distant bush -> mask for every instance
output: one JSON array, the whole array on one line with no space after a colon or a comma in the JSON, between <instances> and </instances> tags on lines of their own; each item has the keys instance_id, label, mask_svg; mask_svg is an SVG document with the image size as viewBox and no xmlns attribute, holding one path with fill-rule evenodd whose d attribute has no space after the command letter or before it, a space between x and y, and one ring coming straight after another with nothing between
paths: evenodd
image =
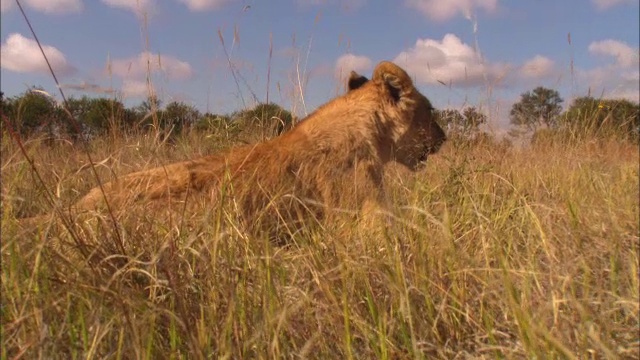
<instances>
[{"instance_id":1,"label":"distant bush","mask_svg":"<svg viewBox=\"0 0 640 360\"><path fill-rule=\"evenodd\" d=\"M4 115L8 117L14 130L23 135L30 135L36 132L46 132L51 135L59 131L59 120L61 114L57 107L55 100L37 87L33 87L22 94L11 98L2 100L2 110Z\"/></svg>"},{"instance_id":2,"label":"distant bush","mask_svg":"<svg viewBox=\"0 0 640 360\"><path fill-rule=\"evenodd\" d=\"M207 138L220 143L236 142L239 137L240 127L238 123L231 120L231 116L216 114L206 113L199 118L194 127L195 132L206 134Z\"/></svg>"},{"instance_id":3,"label":"distant bush","mask_svg":"<svg viewBox=\"0 0 640 360\"><path fill-rule=\"evenodd\" d=\"M67 105L70 112L78 123L81 132L85 135L101 135L109 132L113 135L117 134L121 130L127 130L135 126L137 119L136 114L131 110L126 108L122 102L116 99L110 98L91 98L84 96L81 99L71 98L67 101ZM65 118L65 122L68 123L69 132L73 133L77 130L71 119Z\"/></svg>"},{"instance_id":4,"label":"distant bush","mask_svg":"<svg viewBox=\"0 0 640 360\"><path fill-rule=\"evenodd\" d=\"M214 132L223 131L233 131L233 128L237 127L237 124L232 124L230 116L226 115L214 114L210 113L206 113L200 117L195 124L194 129L198 131Z\"/></svg>"},{"instance_id":5,"label":"distant bush","mask_svg":"<svg viewBox=\"0 0 640 360\"><path fill-rule=\"evenodd\" d=\"M616 136L633 140L638 141L640 137L640 105L624 99L597 99L588 96L576 98L561 118L562 122L562 127L571 132L574 137L595 136Z\"/></svg>"},{"instance_id":6,"label":"distant bush","mask_svg":"<svg viewBox=\"0 0 640 360\"><path fill-rule=\"evenodd\" d=\"M470 106L461 111L454 109L435 110L436 120L441 127L446 130L447 135L450 139L458 137L467 138L472 138L476 136L480 133L480 125L481 125L487 122L487 116L476 108L477 107Z\"/></svg>"},{"instance_id":7,"label":"distant bush","mask_svg":"<svg viewBox=\"0 0 640 360\"><path fill-rule=\"evenodd\" d=\"M160 128L166 132L170 132L171 136L175 136L194 125L195 125L200 117L200 113L194 106L181 102L174 101L167 104L165 108L159 112Z\"/></svg>"},{"instance_id":8,"label":"distant bush","mask_svg":"<svg viewBox=\"0 0 640 360\"><path fill-rule=\"evenodd\" d=\"M562 110L561 104L563 100L559 95L558 91L542 87L538 87L530 91L521 94L521 99L513 105L510 114L511 123L515 125L523 126L531 129L535 129L543 125L552 128L556 126Z\"/></svg>"},{"instance_id":9,"label":"distant bush","mask_svg":"<svg viewBox=\"0 0 640 360\"><path fill-rule=\"evenodd\" d=\"M260 103L253 108L248 110L244 110L236 113L231 116L232 121L236 123L239 129L240 134L244 141L251 142L258 140L265 140L279 135L293 126L295 118L291 113L278 105L273 103Z\"/></svg>"}]
</instances>

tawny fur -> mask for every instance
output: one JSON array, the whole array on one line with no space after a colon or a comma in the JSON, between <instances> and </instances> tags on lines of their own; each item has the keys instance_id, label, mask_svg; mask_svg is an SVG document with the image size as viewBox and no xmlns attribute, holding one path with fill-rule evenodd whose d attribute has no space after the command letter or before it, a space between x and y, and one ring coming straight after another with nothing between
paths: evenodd
<instances>
[{"instance_id":1,"label":"tawny fur","mask_svg":"<svg viewBox=\"0 0 640 360\"><path fill-rule=\"evenodd\" d=\"M393 63L381 62L374 70L371 81L353 72L348 83L349 91L322 106L292 129L278 137L262 143L234 148L223 154L205 157L130 174L93 189L71 208L76 211L98 210L104 208L106 199L113 211L124 211L133 203L147 202L165 206L166 200L189 201L193 199L206 199L214 205L220 203L223 197L238 209L244 223L253 230L269 231L311 215L315 218L326 218L334 209L354 209L384 207L383 169L386 162L395 161L415 171L426 159L427 155L436 152L445 139L444 133L435 121L430 102L416 89L407 73Z\"/></svg>"}]
</instances>

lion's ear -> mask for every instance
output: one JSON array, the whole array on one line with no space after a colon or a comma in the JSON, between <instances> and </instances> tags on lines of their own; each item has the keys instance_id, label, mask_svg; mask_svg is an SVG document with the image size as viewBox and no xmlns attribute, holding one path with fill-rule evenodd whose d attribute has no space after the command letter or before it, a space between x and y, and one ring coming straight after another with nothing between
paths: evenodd
<instances>
[{"instance_id":1,"label":"lion's ear","mask_svg":"<svg viewBox=\"0 0 640 360\"><path fill-rule=\"evenodd\" d=\"M359 74L354 71L351 71L347 84L347 91L351 91L359 88L369 81L369 79Z\"/></svg>"},{"instance_id":2,"label":"lion's ear","mask_svg":"<svg viewBox=\"0 0 640 360\"><path fill-rule=\"evenodd\" d=\"M375 81L380 81L385 83L394 99L397 101L403 96L414 88L412 80L407 73L403 69L391 62L383 61L378 64L374 70L372 79Z\"/></svg>"}]
</instances>

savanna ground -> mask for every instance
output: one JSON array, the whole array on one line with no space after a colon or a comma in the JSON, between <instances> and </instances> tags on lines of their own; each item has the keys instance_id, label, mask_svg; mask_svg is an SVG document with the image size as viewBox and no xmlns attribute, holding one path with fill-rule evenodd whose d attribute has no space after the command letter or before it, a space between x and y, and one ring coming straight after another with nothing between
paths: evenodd
<instances>
[{"instance_id":1,"label":"savanna ground","mask_svg":"<svg viewBox=\"0 0 640 360\"><path fill-rule=\"evenodd\" d=\"M384 234L343 224L342 229L321 229L293 239L286 247L246 236L234 225L233 214L222 214L213 203L195 212L176 212L167 220L146 213L143 204L132 209L112 227L109 217L69 230L51 218L37 231L25 232L14 219L52 211L47 192L64 207L97 184L83 151L62 141L51 145L35 139L25 145L45 186L41 184L15 142L5 135L1 143L2 197L2 358L116 358L234 358L394 359L413 358L516 358L637 359L640 355L639 316L639 153L637 143L594 138L572 141L551 136L539 137L535 143L516 147L485 139L473 142L453 138L416 175L390 165L387 180L398 217ZM89 145L101 179L216 152L230 144L226 138L193 132L179 137L174 145L161 144L141 135L97 138Z\"/></svg>"}]
</instances>

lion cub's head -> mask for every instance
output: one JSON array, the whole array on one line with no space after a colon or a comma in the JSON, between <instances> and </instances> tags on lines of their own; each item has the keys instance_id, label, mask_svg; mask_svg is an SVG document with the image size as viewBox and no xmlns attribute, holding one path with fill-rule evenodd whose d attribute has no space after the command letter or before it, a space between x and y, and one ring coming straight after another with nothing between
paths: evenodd
<instances>
[{"instance_id":1,"label":"lion cub's head","mask_svg":"<svg viewBox=\"0 0 640 360\"><path fill-rule=\"evenodd\" d=\"M381 106L376 115L378 123L373 126L382 126L389 137L385 139L379 139L386 148L390 160L400 163L415 171L424 163L429 155L437 152L446 139L445 133L435 120L434 109L428 99L417 90L408 74L402 69L391 62L383 61L376 66L371 80L352 71L347 84L348 89L352 96L361 96L365 98L370 94L375 94L376 98L383 99Z\"/></svg>"}]
</instances>

